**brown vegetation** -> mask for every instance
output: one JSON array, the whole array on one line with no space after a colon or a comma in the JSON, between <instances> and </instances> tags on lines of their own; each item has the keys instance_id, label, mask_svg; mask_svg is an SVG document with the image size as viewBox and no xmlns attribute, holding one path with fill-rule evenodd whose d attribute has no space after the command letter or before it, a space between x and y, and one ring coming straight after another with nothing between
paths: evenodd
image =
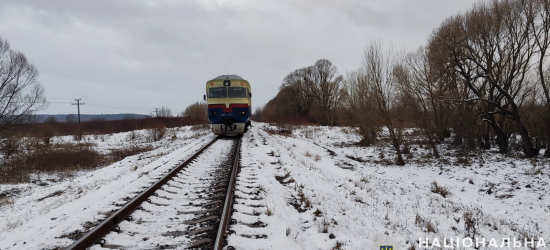
<instances>
[{"instance_id":1,"label":"brown vegetation","mask_svg":"<svg viewBox=\"0 0 550 250\"><path fill-rule=\"evenodd\" d=\"M438 183L434 181L434 182L431 183L431 192L434 193L439 194L443 197L445 198L451 194L451 192L446 188L442 186L438 185Z\"/></svg>"},{"instance_id":2,"label":"brown vegetation","mask_svg":"<svg viewBox=\"0 0 550 250\"><path fill-rule=\"evenodd\" d=\"M411 53L396 53L387 49L378 41L367 45L362 66L357 70L349 72L344 79L330 61L323 59L310 66L296 70L284 78L277 96L261 108L256 109L253 119L266 122L299 124L312 123L323 125L342 125L355 127L362 138L362 145L371 145L377 142L383 128L388 130L390 142L397 154L396 164L403 164L401 134L402 128L413 126L419 128L433 152L433 157L441 157L437 147L453 134L450 144L464 151L475 149L490 149L493 145L503 153L521 149L526 157L535 157L541 149L550 147L550 73L548 48L550 44L550 2L546 0L493 0L475 4L470 10L449 18L433 31L426 45ZM550 150L546 150L545 156L550 156Z\"/></svg>"},{"instance_id":3,"label":"brown vegetation","mask_svg":"<svg viewBox=\"0 0 550 250\"><path fill-rule=\"evenodd\" d=\"M156 118L132 119L115 120L95 119L81 123L82 125L82 135L93 135L117 133L126 132L136 130L156 128L162 127L167 128L181 127L182 126L204 124L204 121L191 117L160 117ZM51 122L39 123L22 124L17 127L17 131L24 133L30 133L34 136L47 136L51 134L52 136L73 135L78 135L78 123L60 122Z\"/></svg>"},{"instance_id":4,"label":"brown vegetation","mask_svg":"<svg viewBox=\"0 0 550 250\"><path fill-rule=\"evenodd\" d=\"M207 110L207 106L206 102L197 102L193 104L192 104L186 108L184 112L182 114L183 117L187 117L193 121L206 124L207 122L208 124Z\"/></svg>"},{"instance_id":5,"label":"brown vegetation","mask_svg":"<svg viewBox=\"0 0 550 250\"><path fill-rule=\"evenodd\" d=\"M65 173L69 174L73 171L92 170L119 160L129 156L152 150L152 146L147 146L143 147L135 146L123 149L113 149L110 153L103 155L94 150L92 144L86 143L80 143L78 144L57 144L50 146L41 146L34 150L28 152L15 155L9 159L6 159L0 166L0 184L30 182L32 175L42 173L61 174Z\"/></svg>"}]
</instances>

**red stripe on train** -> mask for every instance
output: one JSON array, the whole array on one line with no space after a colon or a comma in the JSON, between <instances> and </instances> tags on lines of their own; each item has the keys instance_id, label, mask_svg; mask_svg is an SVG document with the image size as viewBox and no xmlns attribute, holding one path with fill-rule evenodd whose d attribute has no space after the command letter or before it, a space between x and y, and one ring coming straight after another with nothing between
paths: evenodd
<instances>
[{"instance_id":1,"label":"red stripe on train","mask_svg":"<svg viewBox=\"0 0 550 250\"><path fill-rule=\"evenodd\" d=\"M250 106L247 104L230 104L228 109L225 104L209 104L208 106L209 110L211 108L222 108L223 110L223 112L232 112L232 109L235 108L247 108Z\"/></svg>"}]
</instances>

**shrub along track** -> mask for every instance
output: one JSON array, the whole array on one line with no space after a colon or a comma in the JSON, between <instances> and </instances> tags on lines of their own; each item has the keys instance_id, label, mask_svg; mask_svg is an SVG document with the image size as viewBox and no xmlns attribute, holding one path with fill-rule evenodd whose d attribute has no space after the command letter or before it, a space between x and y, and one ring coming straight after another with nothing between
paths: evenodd
<instances>
[{"instance_id":1,"label":"shrub along track","mask_svg":"<svg viewBox=\"0 0 550 250\"><path fill-rule=\"evenodd\" d=\"M175 168L166 175L111 215L97 226L92 229L66 249L84 249L95 244L100 244L104 247L114 249L173 249L177 248L216 249L221 249L225 243L225 235L230 217L230 213L233 201L234 184L239 165L241 137L216 139L207 145L180 166Z\"/></svg>"}]
</instances>

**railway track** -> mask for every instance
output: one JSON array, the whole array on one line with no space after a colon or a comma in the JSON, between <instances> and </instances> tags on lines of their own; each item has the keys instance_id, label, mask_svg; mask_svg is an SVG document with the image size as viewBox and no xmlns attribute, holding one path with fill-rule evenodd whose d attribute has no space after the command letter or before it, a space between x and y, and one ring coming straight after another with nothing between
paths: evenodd
<instances>
[{"instance_id":1,"label":"railway track","mask_svg":"<svg viewBox=\"0 0 550 250\"><path fill-rule=\"evenodd\" d=\"M222 249L225 243L225 234L228 228L234 196L234 185L239 166L241 137L234 138L217 138L200 150L181 165L173 169L164 177L153 184L112 214L98 225L89 231L66 249L85 249L99 243L106 248L121 249Z\"/></svg>"}]
</instances>

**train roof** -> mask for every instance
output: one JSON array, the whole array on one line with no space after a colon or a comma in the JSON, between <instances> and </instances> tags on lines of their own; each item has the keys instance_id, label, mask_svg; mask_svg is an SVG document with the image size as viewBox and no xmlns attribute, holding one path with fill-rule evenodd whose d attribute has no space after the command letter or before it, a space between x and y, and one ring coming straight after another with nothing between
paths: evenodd
<instances>
[{"instance_id":1,"label":"train roof","mask_svg":"<svg viewBox=\"0 0 550 250\"><path fill-rule=\"evenodd\" d=\"M211 80L218 80L233 79L246 80L241 77L237 75L221 75Z\"/></svg>"}]
</instances>

